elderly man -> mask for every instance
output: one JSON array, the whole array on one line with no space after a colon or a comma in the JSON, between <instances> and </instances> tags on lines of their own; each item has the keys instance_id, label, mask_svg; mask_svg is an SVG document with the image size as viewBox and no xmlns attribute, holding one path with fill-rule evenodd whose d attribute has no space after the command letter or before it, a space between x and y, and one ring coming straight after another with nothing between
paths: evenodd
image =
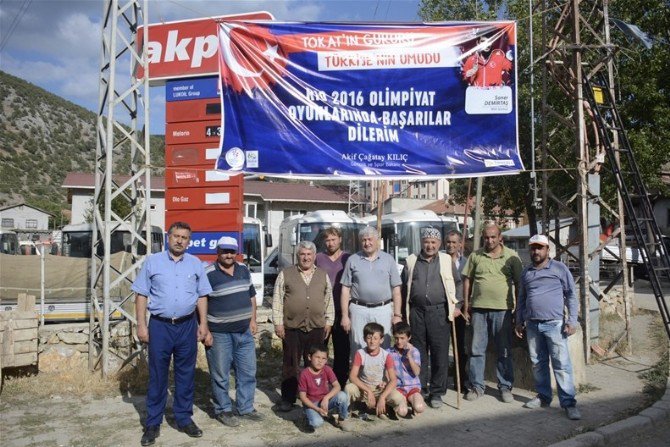
<instances>
[{"instance_id":1,"label":"elderly man","mask_svg":"<svg viewBox=\"0 0 670 447\"><path fill-rule=\"evenodd\" d=\"M455 267L454 280L456 288L456 298L460 304L457 307L461 308L463 303L463 288L462 273L467 259L463 255L463 239L462 235L459 231L453 230L448 232L444 242L444 246L447 254L451 257L452 263ZM461 383L467 382L467 359L465 339L466 327L466 321L462 313L452 321L454 322L456 331L456 341L458 360L459 374ZM455 388L458 388L455 383Z\"/></svg>"},{"instance_id":2,"label":"elderly man","mask_svg":"<svg viewBox=\"0 0 670 447\"><path fill-rule=\"evenodd\" d=\"M333 290L333 296L335 315L335 320L331 335L333 344L334 357L333 364L333 370L342 389L344 389L349 375L349 365L350 345L349 336L343 329L341 325L341 289L342 291L341 279L343 271L350 254L345 252L341 249L342 241L342 233L340 229L336 227L330 227L324 230L324 244L327 251L317 254L315 264L326 271L329 277Z\"/></svg>"},{"instance_id":3,"label":"elderly man","mask_svg":"<svg viewBox=\"0 0 670 447\"><path fill-rule=\"evenodd\" d=\"M472 336L468 373L470 388L465 398L471 402L483 395L485 390L484 377L486 354L489 338L493 338L497 354L497 379L501 400L506 403L513 402L512 388L514 378L511 348L512 326L512 311L515 306L515 300L523 264L515 251L503 246L500 228L493 224L487 224L483 230L484 248L472 253L469 257L463 270L463 286L465 317L471 320Z\"/></svg>"},{"instance_id":4,"label":"elderly man","mask_svg":"<svg viewBox=\"0 0 670 447\"><path fill-rule=\"evenodd\" d=\"M554 371L560 405L566 412L568 419L577 420L582 418L576 405L574 380L567 338L576 332L578 307L573 277L565 264L549 259L549 241L545 235L535 235L528 240L532 264L523 270L516 312L516 335L522 339L524 328L528 336L528 344L537 394L535 398L526 403L524 407L533 409L550 405L552 399L549 360ZM563 313L567 308L567 316Z\"/></svg>"},{"instance_id":5,"label":"elderly man","mask_svg":"<svg viewBox=\"0 0 670 447\"><path fill-rule=\"evenodd\" d=\"M219 239L217 245L217 260L206 268L206 272L213 291L209 296L207 317L212 338L205 341L209 347L206 351L211 380L215 416L222 424L232 427L240 425L240 418L257 422L263 418L254 408L254 400L256 385L256 355L254 335L256 331L256 293L249 270L245 265L236 262L238 243L235 238L223 236ZM232 402L229 395L229 382L231 367L235 370L236 414L233 413Z\"/></svg>"},{"instance_id":6,"label":"elderly man","mask_svg":"<svg viewBox=\"0 0 670 447\"><path fill-rule=\"evenodd\" d=\"M341 282L342 286L341 302L342 320L341 324L344 331L349 333L351 345L350 357L358 350L366 346L363 333L363 328L367 323L374 322L381 324L385 332L382 347L386 349L390 348L392 325L402 320L402 305L400 287L402 283L396 263L392 256L380 250L379 245L379 236L377 230L371 227L365 227L359 234L362 250L355 254L351 255L345 267Z\"/></svg>"},{"instance_id":7,"label":"elderly man","mask_svg":"<svg viewBox=\"0 0 670 447\"><path fill-rule=\"evenodd\" d=\"M174 380L175 384L173 410L177 427L191 437L202 437L202 430L192 421L195 384L195 370L198 341L204 341L210 337L207 321L207 295L212 291L202 264L196 257L186 253L191 234L190 226L184 222L174 222L168 230L168 251L153 254L147 258L132 288L136 295L135 303L137 322L137 334L140 341L148 344L149 362L149 380L146 401L147 410L146 427L140 443L144 446L152 445L159 435L167 398L169 365L172 357L174 361ZM151 315L148 326L146 318L147 308Z\"/></svg>"},{"instance_id":8,"label":"elderly man","mask_svg":"<svg viewBox=\"0 0 670 447\"><path fill-rule=\"evenodd\" d=\"M419 351L421 358L421 370L420 375L422 392L427 398L428 404L434 409L440 408L443 403L442 398L447 390L449 359L449 347L451 332L451 324L456 316L460 316L460 310L456 306L457 302L455 288L454 275L458 274L450 256L439 252L441 244L441 231L432 227L421 228L421 251L418 255L412 254L407 259L407 264L402 274L404 296L409 305L409 318L413 344Z\"/></svg>"},{"instance_id":9,"label":"elderly man","mask_svg":"<svg viewBox=\"0 0 670 447\"><path fill-rule=\"evenodd\" d=\"M314 265L316 247L311 241L302 241L298 246L298 265L285 268L277 277L274 291L272 308L273 320L277 336L282 339L283 355L281 394L282 399L278 409L284 412L291 410L296 399L301 358L305 368L308 363L309 347L322 344L329 335L334 321L334 312L331 283L325 270L318 268Z\"/></svg>"}]
</instances>

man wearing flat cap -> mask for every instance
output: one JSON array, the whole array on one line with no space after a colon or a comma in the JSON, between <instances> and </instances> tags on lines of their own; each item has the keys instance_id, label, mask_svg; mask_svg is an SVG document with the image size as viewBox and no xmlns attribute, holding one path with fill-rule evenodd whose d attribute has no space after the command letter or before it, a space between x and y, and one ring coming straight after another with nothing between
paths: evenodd
<instances>
[{"instance_id":1,"label":"man wearing flat cap","mask_svg":"<svg viewBox=\"0 0 670 447\"><path fill-rule=\"evenodd\" d=\"M560 406L565 409L568 419L578 420L582 417L576 406L574 380L568 345L568 337L576 332L578 309L574 279L565 264L549 258L549 241L545 235L535 235L529 239L529 248L532 264L524 269L522 273L516 311L516 335L522 339L524 330L528 336L528 344L537 395L523 406L532 409L549 406L552 399L551 381L549 364L550 360L557 386Z\"/></svg>"},{"instance_id":2,"label":"man wearing flat cap","mask_svg":"<svg viewBox=\"0 0 670 447\"><path fill-rule=\"evenodd\" d=\"M425 227L420 230L422 248L420 253L411 255L406 259L407 264L403 271L402 278L403 299L409 304L409 318L413 345L418 349L421 359L420 380L423 394L432 408L440 408L443 403L442 398L447 390L451 325L454 320L460 314L454 280L457 272L450 256L439 252L442 237L439 230L432 227Z\"/></svg>"},{"instance_id":3,"label":"man wearing flat cap","mask_svg":"<svg viewBox=\"0 0 670 447\"><path fill-rule=\"evenodd\" d=\"M208 347L206 351L211 380L215 416L222 424L232 427L240 425L240 420L259 421L263 418L254 408L254 398L256 387L256 357L254 335L256 331L256 292L252 282L250 272L246 266L237 262L238 244L236 238L224 236L219 239L217 245L217 260L205 269L213 291L209 294L207 319L212 337L204 341ZM229 383L231 367L235 370L236 408L234 412L229 392Z\"/></svg>"}]
</instances>

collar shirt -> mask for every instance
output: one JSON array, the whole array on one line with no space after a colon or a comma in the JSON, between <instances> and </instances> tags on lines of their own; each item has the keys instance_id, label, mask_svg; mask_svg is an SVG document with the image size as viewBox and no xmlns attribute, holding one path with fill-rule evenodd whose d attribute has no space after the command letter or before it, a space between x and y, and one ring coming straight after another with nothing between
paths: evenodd
<instances>
[{"instance_id":1,"label":"collar shirt","mask_svg":"<svg viewBox=\"0 0 670 447\"><path fill-rule=\"evenodd\" d=\"M152 315L157 315L167 318L177 318L188 315L194 312L198 298L209 294L212 290L204 270L204 266L199 259L192 255L185 253L180 259L176 260L170 255L169 250L153 254L146 259L138 276L131 288L134 292L148 297L148 303L147 308Z\"/></svg>"},{"instance_id":2,"label":"collar shirt","mask_svg":"<svg viewBox=\"0 0 670 447\"><path fill-rule=\"evenodd\" d=\"M374 259L369 260L363 252L359 252L350 256L344 269L341 281L342 286L351 287L351 298L370 304L374 304L392 299L392 289L402 284L398 267L393 257L380 249L376 254Z\"/></svg>"},{"instance_id":3,"label":"collar shirt","mask_svg":"<svg viewBox=\"0 0 670 447\"><path fill-rule=\"evenodd\" d=\"M516 320L519 325L528 320L560 320L565 319L568 324L573 325L577 323L577 302L574 279L568 268L562 263L554 260L550 260L543 268L538 269L532 265L525 268L521 277L519 295L516 313ZM564 308L567 308L567 317L564 316Z\"/></svg>"}]
</instances>

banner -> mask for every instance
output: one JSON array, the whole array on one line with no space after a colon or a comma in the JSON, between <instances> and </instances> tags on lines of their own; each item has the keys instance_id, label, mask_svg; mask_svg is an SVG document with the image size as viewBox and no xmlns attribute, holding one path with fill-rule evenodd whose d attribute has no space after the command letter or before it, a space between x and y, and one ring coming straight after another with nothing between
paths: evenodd
<instances>
[{"instance_id":1,"label":"banner","mask_svg":"<svg viewBox=\"0 0 670 447\"><path fill-rule=\"evenodd\" d=\"M221 154L216 165L217 169L286 177L355 179L360 178L463 177L512 174L524 169L518 151L515 22L440 23L436 24L290 23L246 21L219 23L219 59L222 88Z\"/></svg>"}]
</instances>

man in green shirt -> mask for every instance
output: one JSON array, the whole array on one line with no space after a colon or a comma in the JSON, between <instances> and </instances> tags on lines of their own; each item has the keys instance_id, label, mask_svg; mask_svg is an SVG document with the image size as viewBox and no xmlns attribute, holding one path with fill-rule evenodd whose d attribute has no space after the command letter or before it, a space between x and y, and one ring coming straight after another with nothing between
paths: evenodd
<instances>
[{"instance_id":1,"label":"man in green shirt","mask_svg":"<svg viewBox=\"0 0 670 447\"><path fill-rule=\"evenodd\" d=\"M473 401L483 395L485 390L484 375L487 346L490 334L495 342L497 356L497 379L502 401L508 403L512 402L513 369L511 347L512 339L512 312L515 305L522 268L522 263L516 252L503 246L500 228L493 224L487 224L482 232L485 247L470 254L463 271L464 316L472 327L472 337L468 373L470 384L466 400Z\"/></svg>"}]
</instances>

